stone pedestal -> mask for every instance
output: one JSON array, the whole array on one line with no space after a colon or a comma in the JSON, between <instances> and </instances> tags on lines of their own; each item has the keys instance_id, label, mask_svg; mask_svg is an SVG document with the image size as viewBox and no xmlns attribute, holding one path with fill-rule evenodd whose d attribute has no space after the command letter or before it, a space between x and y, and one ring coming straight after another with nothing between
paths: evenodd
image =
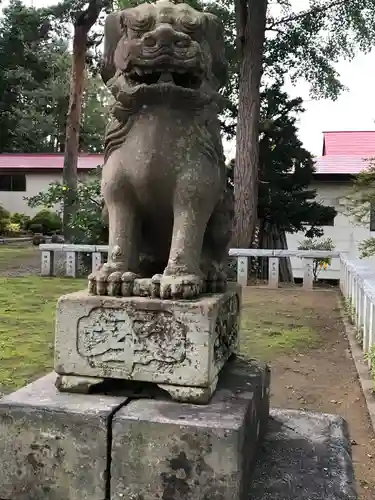
<instances>
[{"instance_id":1,"label":"stone pedestal","mask_svg":"<svg viewBox=\"0 0 375 500\"><path fill-rule=\"evenodd\" d=\"M127 400L123 397L67 394L59 393L54 386L55 374L51 374L0 400L0 500L105 500L109 489L108 448L112 415Z\"/></svg>"},{"instance_id":2,"label":"stone pedestal","mask_svg":"<svg viewBox=\"0 0 375 500\"><path fill-rule=\"evenodd\" d=\"M233 283L225 293L205 295L196 300L184 301L163 300L140 297L118 297L92 296L85 292L74 293L61 297L57 306L55 346L55 370L61 376L58 382L59 390L81 391L86 378L87 385L109 378L156 383L171 394L175 400L206 403L214 392L220 370L237 347L241 293L241 287Z\"/></svg>"},{"instance_id":3,"label":"stone pedestal","mask_svg":"<svg viewBox=\"0 0 375 500\"><path fill-rule=\"evenodd\" d=\"M218 388L208 405L200 406L188 404L181 404L171 401L143 400L133 401L118 411L113 419L112 436L111 488L111 500L133 499L152 500L248 500L248 494L254 462L258 446L266 431L269 408L269 368L238 359L226 364L221 374Z\"/></svg>"},{"instance_id":4,"label":"stone pedestal","mask_svg":"<svg viewBox=\"0 0 375 500\"><path fill-rule=\"evenodd\" d=\"M169 400L134 399L123 396L62 394L54 388L54 374L49 375L0 400L0 500L249 500L357 500L349 437L346 422L338 416L288 410L272 410L268 419L269 389L269 373L267 367L237 359L227 363L221 374L216 393L207 405L180 404ZM264 443L259 447L269 425Z\"/></svg>"}]
</instances>

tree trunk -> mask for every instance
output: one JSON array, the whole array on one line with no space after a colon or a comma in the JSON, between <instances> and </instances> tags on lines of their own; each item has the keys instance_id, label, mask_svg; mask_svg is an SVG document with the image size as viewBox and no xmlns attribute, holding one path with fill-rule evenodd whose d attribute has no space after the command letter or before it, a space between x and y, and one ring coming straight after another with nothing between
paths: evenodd
<instances>
[{"instance_id":1,"label":"tree trunk","mask_svg":"<svg viewBox=\"0 0 375 500\"><path fill-rule=\"evenodd\" d=\"M236 12L238 49L240 57L239 76L239 102L237 124L236 149L236 167L234 171L235 217L233 240L233 246L240 248L246 248L250 246L257 219L258 176L259 160L259 129L260 107L260 84L262 72L262 64L265 35L267 0L236 0L235 8Z\"/></svg>"},{"instance_id":2,"label":"tree trunk","mask_svg":"<svg viewBox=\"0 0 375 500\"><path fill-rule=\"evenodd\" d=\"M86 10L76 14L74 23L73 50L69 102L66 127L66 134L64 154L63 179L64 184L68 188L64 197L63 218L63 228L66 241L70 241L74 235L75 231L71 224L71 220L77 210L76 198L78 177L77 172L77 168L79 145L79 137L82 106L82 97L84 89L88 34L91 28L98 18L102 8L102 4L101 0L91 0Z\"/></svg>"},{"instance_id":3,"label":"tree trunk","mask_svg":"<svg viewBox=\"0 0 375 500\"><path fill-rule=\"evenodd\" d=\"M65 240L70 241L74 233L74 229L71 225L71 220L77 209L76 202L77 180L77 168L79 144L80 121L81 117L82 99L85 77L85 61L87 42L87 29L83 26L74 26L73 53L69 104L67 117L64 161L63 174L63 182L68 187L64 200L63 224Z\"/></svg>"},{"instance_id":4,"label":"tree trunk","mask_svg":"<svg viewBox=\"0 0 375 500\"><path fill-rule=\"evenodd\" d=\"M288 249L285 231L279 231L274 225L267 228L260 231L259 248L264 249ZM290 258L279 258L279 276L280 282L292 283L294 281L292 268ZM268 258L263 258L259 278L264 280L268 280Z\"/></svg>"}]
</instances>

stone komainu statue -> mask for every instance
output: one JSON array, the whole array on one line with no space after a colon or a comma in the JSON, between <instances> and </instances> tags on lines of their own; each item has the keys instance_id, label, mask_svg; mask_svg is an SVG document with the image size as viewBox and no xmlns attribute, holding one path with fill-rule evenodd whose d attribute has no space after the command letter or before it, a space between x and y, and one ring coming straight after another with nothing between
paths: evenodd
<instances>
[{"instance_id":1,"label":"stone komainu statue","mask_svg":"<svg viewBox=\"0 0 375 500\"><path fill-rule=\"evenodd\" d=\"M225 82L227 74L222 25L214 15L197 11L186 4L175 4L162 0L152 4L144 4L108 15L105 26L105 44L102 77L115 98L105 142L105 161L102 173L102 191L109 224L109 261L89 277L90 293L102 295L149 295L164 298L194 298L202 292L223 290L226 283L225 267L233 217L233 192L228 188L218 117L222 100L218 92Z\"/></svg>"}]
</instances>

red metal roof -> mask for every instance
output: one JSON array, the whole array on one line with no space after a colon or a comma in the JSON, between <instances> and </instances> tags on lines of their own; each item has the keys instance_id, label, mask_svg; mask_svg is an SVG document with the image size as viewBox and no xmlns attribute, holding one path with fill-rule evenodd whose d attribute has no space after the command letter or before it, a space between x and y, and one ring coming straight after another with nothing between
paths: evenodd
<instances>
[{"instance_id":1,"label":"red metal roof","mask_svg":"<svg viewBox=\"0 0 375 500\"><path fill-rule=\"evenodd\" d=\"M323 156L344 155L354 156L358 155L364 157L375 156L375 130L373 131L332 131L324 132L323 149Z\"/></svg>"},{"instance_id":2,"label":"red metal roof","mask_svg":"<svg viewBox=\"0 0 375 500\"><path fill-rule=\"evenodd\" d=\"M344 155L334 155L330 156L323 156L316 159L315 164L315 169L317 174L357 174L368 167L370 162L369 157L354 156Z\"/></svg>"},{"instance_id":3,"label":"red metal roof","mask_svg":"<svg viewBox=\"0 0 375 500\"><path fill-rule=\"evenodd\" d=\"M47 170L51 169L62 170L63 168L64 155L59 153L53 154L21 154L16 153L12 154L0 154L0 169L24 169ZM103 163L103 155L99 154L80 154L78 160L78 170L87 170L95 168Z\"/></svg>"}]
</instances>

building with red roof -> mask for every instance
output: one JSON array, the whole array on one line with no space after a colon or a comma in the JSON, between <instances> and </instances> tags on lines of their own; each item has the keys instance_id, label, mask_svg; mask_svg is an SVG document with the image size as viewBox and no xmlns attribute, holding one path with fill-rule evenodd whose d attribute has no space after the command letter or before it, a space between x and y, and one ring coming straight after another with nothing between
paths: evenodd
<instances>
[{"instance_id":1,"label":"building with red roof","mask_svg":"<svg viewBox=\"0 0 375 500\"><path fill-rule=\"evenodd\" d=\"M31 215L40 209L31 209L28 205L25 199L47 190L49 185L54 182L61 182L62 178L64 155L59 153L53 154L0 154L0 204L7 210L11 212L19 212ZM90 170L93 170L103 163L103 155L99 154L80 154L78 160L78 174L80 179L84 178Z\"/></svg>"},{"instance_id":2,"label":"building with red roof","mask_svg":"<svg viewBox=\"0 0 375 500\"><path fill-rule=\"evenodd\" d=\"M375 158L375 130L373 131L331 131L323 133L323 149L322 156L316 160L316 173L319 175L350 175L357 174L361 171L367 168L372 158Z\"/></svg>"},{"instance_id":3,"label":"building with red roof","mask_svg":"<svg viewBox=\"0 0 375 500\"><path fill-rule=\"evenodd\" d=\"M311 187L317 191L317 199L323 204L334 207L338 213L329 226L323 226L324 238L331 238L335 244L335 248L340 251L347 251L358 255L358 246L360 242L372 235L375 230L375 220L369 220L368 224L360 226L350 219L346 210L347 200L354 176L367 168L375 157L375 130L373 131L328 131L323 133L323 139L322 156L316 158L314 181ZM303 233L287 235L288 246L291 250L297 248L299 243L304 237ZM338 263L333 262L330 270L326 272L327 278L337 277L339 269ZM293 262L295 270L297 263Z\"/></svg>"}]
</instances>

